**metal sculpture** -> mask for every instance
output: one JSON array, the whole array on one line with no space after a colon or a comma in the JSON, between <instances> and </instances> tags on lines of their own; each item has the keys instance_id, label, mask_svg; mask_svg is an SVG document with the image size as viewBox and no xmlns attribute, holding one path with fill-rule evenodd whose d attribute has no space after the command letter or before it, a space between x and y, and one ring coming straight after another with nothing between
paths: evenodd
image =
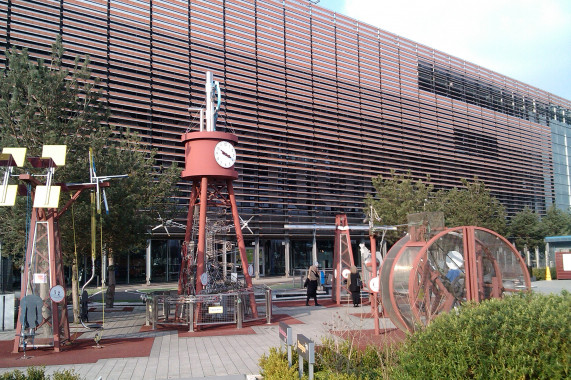
<instances>
[{"instance_id":1,"label":"metal sculpture","mask_svg":"<svg viewBox=\"0 0 571 380\"><path fill-rule=\"evenodd\" d=\"M56 301L50 294L50 290L59 285L64 292L65 286L58 220L76 198L76 194L61 210L57 209L59 202L59 197L62 187L65 191L76 190L63 184L56 185L52 183L56 167L65 165L66 146L62 145L45 145L42 150L42 157L29 157L28 160L34 168L42 168L46 170L44 185L33 176L29 174L20 174L18 179L31 185L33 204L31 219L31 229L28 240L21 290L22 299L29 295L36 295L40 297L43 303L41 320L34 329L34 345L47 346L53 346L57 353L60 348L60 342L69 338L69 327L67 317L67 307L65 297ZM23 330L21 314L26 311L20 307L14 343L13 352L17 352L22 344L21 335ZM25 150L17 152L13 150L9 154L15 153L21 156L17 159L23 164L25 156ZM9 151L16 148L8 148Z\"/></svg>"},{"instance_id":2,"label":"metal sculpture","mask_svg":"<svg viewBox=\"0 0 571 380\"><path fill-rule=\"evenodd\" d=\"M22 187L20 192L33 198L30 223L31 229L29 234L21 288L22 299L30 295L38 295L42 301L42 319L34 329L34 346L53 346L55 352L59 352L61 343L70 338L65 293L65 286L59 227L59 219L79 197L84 190L108 187L107 178L92 176L90 183L75 184L53 183L56 168L64 166L66 159L66 145L43 145L41 157L28 157L28 161L34 168L45 169L46 174L37 176L29 174L21 174L16 177L27 185L26 189ZM9 173L4 179L0 192L2 197L0 205L9 206L14 204L16 195L13 185L8 184L14 166L24 166L26 148L4 148L0 160L8 168L4 171ZM26 328L22 322L22 314L28 312L20 307L14 343L13 352L17 352L27 342L22 342L22 333ZM62 208L58 209L61 191L74 193ZM36 177L45 177L45 183L40 182Z\"/></svg>"},{"instance_id":3,"label":"metal sculpture","mask_svg":"<svg viewBox=\"0 0 571 380\"><path fill-rule=\"evenodd\" d=\"M181 253L182 259L178 291L179 295L192 295L220 289L217 284L224 283L220 277L221 270L217 252L213 245L217 243L214 238L215 230L229 232L229 225L208 223L207 214L208 210L230 208L246 286L252 287L251 275L248 271L248 265L246 253L233 185L233 181L239 177L234 165L237 156L234 147L239 140L234 134L216 131L215 125L221 98L219 84L213 80L211 72L206 72L206 105L205 109L191 109L200 112L201 118L200 130L183 133L182 140L185 145L185 168L182 173L182 178L192 181L190 200L186 223L185 238ZM199 205L197 234L193 234L196 225L195 208Z\"/></svg>"},{"instance_id":4,"label":"metal sculpture","mask_svg":"<svg viewBox=\"0 0 571 380\"><path fill-rule=\"evenodd\" d=\"M467 301L480 301L491 298L500 298L507 294L530 290L530 278L523 259L515 249L506 239L495 232L481 227L467 226L445 229L439 228L431 232L422 226L417 225L410 229L408 234L396 243L387 254L381 268L381 295L385 312L395 325L404 331L413 331L417 325L426 325L438 315L448 311Z\"/></svg>"},{"instance_id":5,"label":"metal sculpture","mask_svg":"<svg viewBox=\"0 0 571 380\"><path fill-rule=\"evenodd\" d=\"M371 207L371 216L364 220L369 222L369 226L349 226L346 215L342 214L336 215L335 225L284 225L284 229L312 229L314 233L314 247L316 246L315 237L317 230L335 230L333 268L332 293L331 295L332 299L337 305L341 305L341 296L342 292L349 293L348 288L343 284L349 275L351 266L354 266L354 258L351 243L350 230L365 231L369 232L370 245L371 249L367 249L364 243L360 244L362 262L364 269L361 274L363 277L364 289L370 293L372 313L374 317L374 326L375 334L379 335L380 331L379 322L378 294L379 290L379 265L382 258L376 251L376 233L380 232L382 235L382 242L387 231L393 231L397 229L397 226L374 226L374 220L379 221L379 218L375 214ZM317 261L316 251L314 251L314 261ZM372 259L374 256L376 260Z\"/></svg>"}]
</instances>

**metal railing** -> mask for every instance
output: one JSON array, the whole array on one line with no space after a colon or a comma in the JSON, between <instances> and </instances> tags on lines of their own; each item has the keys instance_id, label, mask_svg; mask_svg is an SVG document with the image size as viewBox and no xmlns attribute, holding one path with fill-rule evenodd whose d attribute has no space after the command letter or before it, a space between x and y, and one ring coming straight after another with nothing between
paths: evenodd
<instances>
[{"instance_id":1,"label":"metal railing","mask_svg":"<svg viewBox=\"0 0 571 380\"><path fill-rule=\"evenodd\" d=\"M255 286L251 288L246 288L225 293L211 294L201 294L193 296L182 296L172 292L157 292L149 294L146 299L146 325L151 325L154 331L157 324L166 325L187 325L191 332L198 326L225 324L236 324L238 328L242 328L242 323L259 320L266 320L268 324L271 323L272 313L272 298L271 289L266 286Z\"/></svg>"},{"instance_id":2,"label":"metal railing","mask_svg":"<svg viewBox=\"0 0 571 380\"><path fill-rule=\"evenodd\" d=\"M307 276L308 269L294 269L292 279L294 288L303 288L303 285ZM333 269L319 269L320 275L320 279L318 284L319 286L326 285L331 285L333 273Z\"/></svg>"}]
</instances>

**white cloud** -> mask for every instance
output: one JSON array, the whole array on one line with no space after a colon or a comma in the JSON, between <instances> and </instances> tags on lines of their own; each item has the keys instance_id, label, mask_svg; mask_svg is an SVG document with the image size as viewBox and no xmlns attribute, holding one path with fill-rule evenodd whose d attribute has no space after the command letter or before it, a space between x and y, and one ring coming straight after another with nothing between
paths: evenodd
<instances>
[{"instance_id":1,"label":"white cloud","mask_svg":"<svg viewBox=\"0 0 571 380\"><path fill-rule=\"evenodd\" d=\"M343 5L335 7L338 12L465 60L479 65L571 100L571 0L544 0L540 1L522 0L481 0L477 2L469 2L461 0L434 0L430 1L408 0L393 1L379 0L346 0ZM327 0L322 0L321 5L327 7Z\"/></svg>"}]
</instances>

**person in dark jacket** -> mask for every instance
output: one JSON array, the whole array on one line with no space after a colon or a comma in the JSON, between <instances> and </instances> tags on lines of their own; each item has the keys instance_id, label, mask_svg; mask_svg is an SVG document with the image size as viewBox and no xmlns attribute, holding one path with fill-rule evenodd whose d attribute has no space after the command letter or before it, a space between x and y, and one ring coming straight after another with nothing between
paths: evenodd
<instances>
[{"instance_id":1,"label":"person in dark jacket","mask_svg":"<svg viewBox=\"0 0 571 380\"><path fill-rule=\"evenodd\" d=\"M347 280L347 284L348 288L351 293L353 303L355 308L359 306L361 302L361 298L360 296L361 292L361 288L360 284L361 282L360 275L357 270L356 266L351 266L350 270L350 274Z\"/></svg>"},{"instance_id":2,"label":"person in dark jacket","mask_svg":"<svg viewBox=\"0 0 571 380\"><path fill-rule=\"evenodd\" d=\"M308 271L307 282L307 293L306 306L309 306L309 299L314 297L315 302L315 306L319 306L317 299L317 290L319 275L318 269L319 263L315 261L314 265L310 266Z\"/></svg>"}]
</instances>

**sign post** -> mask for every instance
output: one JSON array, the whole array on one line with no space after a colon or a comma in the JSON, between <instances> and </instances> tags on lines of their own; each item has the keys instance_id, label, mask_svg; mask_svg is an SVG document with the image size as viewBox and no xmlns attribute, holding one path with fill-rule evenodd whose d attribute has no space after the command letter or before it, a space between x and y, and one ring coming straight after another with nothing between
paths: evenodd
<instances>
[{"instance_id":1,"label":"sign post","mask_svg":"<svg viewBox=\"0 0 571 380\"><path fill-rule=\"evenodd\" d=\"M297 334L297 347L296 347L299 357L299 373L300 379L303 377L304 359L308 361L308 375L309 380L313 380L313 365L315 362L315 353L314 342L309 339L301 334Z\"/></svg>"},{"instance_id":2,"label":"sign post","mask_svg":"<svg viewBox=\"0 0 571 380\"><path fill-rule=\"evenodd\" d=\"M279 322L279 334L280 342L282 342L286 345L287 349L288 359L288 364L290 368L292 365L292 353L293 339L292 328L284 322Z\"/></svg>"}]
</instances>

